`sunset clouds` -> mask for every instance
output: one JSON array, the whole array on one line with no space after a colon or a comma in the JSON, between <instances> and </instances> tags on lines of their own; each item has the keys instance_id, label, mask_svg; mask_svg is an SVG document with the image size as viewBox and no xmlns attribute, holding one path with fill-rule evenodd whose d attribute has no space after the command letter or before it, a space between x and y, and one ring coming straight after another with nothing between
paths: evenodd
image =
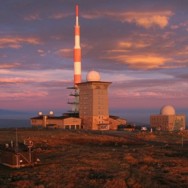
<instances>
[{"instance_id":1,"label":"sunset clouds","mask_svg":"<svg viewBox=\"0 0 188 188\"><path fill-rule=\"evenodd\" d=\"M124 19L122 19L126 22L134 23L147 29L152 27L157 26L161 28L162 29L168 25L170 17L172 16L172 12L170 11L166 11L162 12L130 12L126 13L123 15Z\"/></svg>"},{"instance_id":2,"label":"sunset clouds","mask_svg":"<svg viewBox=\"0 0 188 188\"><path fill-rule=\"evenodd\" d=\"M159 12L153 11L154 12L140 11L135 12L133 11L120 11L114 12L111 10L112 11L104 12L106 11L101 12L95 11L97 12L91 12L87 14L83 14L83 17L87 19L99 19L103 17L110 18L110 19L118 21L123 22L133 23L137 25L145 28L148 29L155 26L159 27L162 29L168 25L170 17L174 14L170 11L157 11Z\"/></svg>"},{"instance_id":3,"label":"sunset clouds","mask_svg":"<svg viewBox=\"0 0 188 188\"><path fill-rule=\"evenodd\" d=\"M84 82L86 75L89 70L96 70L100 72L102 80L107 81L113 81L109 89L110 103L110 109L142 109L142 107L150 109L157 109L167 103L188 111L188 94L188 57L188 4L187 0L171 0L159 1L137 0L133 1L129 0L107 0L101 1L98 0L94 1L78 1L80 11L79 14L79 21L81 28L82 63L83 79ZM1 108L7 109L36 110L40 109L42 110L47 109L61 111L66 111L70 108L67 104L70 91L66 88L73 85L73 58L74 36L75 14L75 2L66 0L64 1L54 0L36 1L8 0L2 2L0 9L1 14L0 19L0 100Z\"/></svg>"},{"instance_id":4,"label":"sunset clouds","mask_svg":"<svg viewBox=\"0 0 188 188\"><path fill-rule=\"evenodd\" d=\"M17 63L12 62L14 63L5 63L1 62L0 69L2 69L7 70L5 69L15 68L19 66L21 64Z\"/></svg>"},{"instance_id":5,"label":"sunset clouds","mask_svg":"<svg viewBox=\"0 0 188 188\"><path fill-rule=\"evenodd\" d=\"M29 38L23 37L15 37L10 36L6 37L7 36L1 38L0 36L0 48L21 48L23 44L27 44L36 45L40 43L40 40L36 38L32 37L27 37Z\"/></svg>"},{"instance_id":6,"label":"sunset clouds","mask_svg":"<svg viewBox=\"0 0 188 188\"><path fill-rule=\"evenodd\" d=\"M131 56L124 55L120 55L113 58L118 61L119 61L128 65L129 67L139 69L152 69L159 68L163 66L167 60L165 58L157 56L151 55L129 55Z\"/></svg>"}]
</instances>

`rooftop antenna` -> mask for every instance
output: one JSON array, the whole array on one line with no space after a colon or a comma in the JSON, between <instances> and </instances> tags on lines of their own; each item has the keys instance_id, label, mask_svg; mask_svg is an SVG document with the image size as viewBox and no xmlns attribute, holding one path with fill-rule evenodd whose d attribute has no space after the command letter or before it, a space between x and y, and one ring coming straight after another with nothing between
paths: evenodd
<instances>
[{"instance_id":1,"label":"rooftop antenna","mask_svg":"<svg viewBox=\"0 0 188 188\"><path fill-rule=\"evenodd\" d=\"M16 139L15 152L18 152L18 138L17 127L16 129Z\"/></svg>"}]
</instances>

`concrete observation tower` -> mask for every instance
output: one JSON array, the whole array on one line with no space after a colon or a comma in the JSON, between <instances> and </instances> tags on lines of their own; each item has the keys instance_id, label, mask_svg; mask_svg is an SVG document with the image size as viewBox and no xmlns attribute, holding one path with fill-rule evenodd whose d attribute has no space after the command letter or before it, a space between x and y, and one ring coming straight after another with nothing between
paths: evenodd
<instances>
[{"instance_id":1,"label":"concrete observation tower","mask_svg":"<svg viewBox=\"0 0 188 188\"><path fill-rule=\"evenodd\" d=\"M80 92L80 100L79 117L82 119L82 123L83 129L94 130L109 130L110 128L110 122L108 104L108 88L111 83L112 82L107 82L101 81L100 73L95 71L91 71L87 73L86 81L78 84L78 85Z\"/></svg>"}]
</instances>

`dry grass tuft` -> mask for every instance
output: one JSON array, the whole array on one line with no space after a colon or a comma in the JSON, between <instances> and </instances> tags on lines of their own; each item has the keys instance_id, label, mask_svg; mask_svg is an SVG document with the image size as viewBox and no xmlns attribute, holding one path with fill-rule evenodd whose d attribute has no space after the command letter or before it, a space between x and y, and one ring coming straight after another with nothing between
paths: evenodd
<instances>
[{"instance_id":1,"label":"dry grass tuft","mask_svg":"<svg viewBox=\"0 0 188 188\"><path fill-rule=\"evenodd\" d=\"M138 161L134 156L133 158L132 154L129 153L125 154L125 155L124 159L128 162L126 163L133 164L137 164L138 162Z\"/></svg>"}]
</instances>

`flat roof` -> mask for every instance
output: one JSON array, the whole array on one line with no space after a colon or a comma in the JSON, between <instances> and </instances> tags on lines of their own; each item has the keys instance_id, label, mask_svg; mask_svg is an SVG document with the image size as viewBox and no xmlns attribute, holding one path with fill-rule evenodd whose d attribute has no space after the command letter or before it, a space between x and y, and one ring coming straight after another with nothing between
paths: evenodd
<instances>
[{"instance_id":1,"label":"flat roof","mask_svg":"<svg viewBox=\"0 0 188 188\"><path fill-rule=\"evenodd\" d=\"M91 83L95 84L100 83L98 84L102 83L107 84L111 84L113 82L100 81L87 81L79 83L76 85L89 84L93 84Z\"/></svg>"},{"instance_id":2,"label":"flat roof","mask_svg":"<svg viewBox=\"0 0 188 188\"><path fill-rule=\"evenodd\" d=\"M67 116L54 116L46 115L47 117L49 119L63 119L72 118L81 119L79 117ZM30 118L31 119L43 119L43 118L45 115L41 115L43 116L38 116Z\"/></svg>"}]
</instances>

